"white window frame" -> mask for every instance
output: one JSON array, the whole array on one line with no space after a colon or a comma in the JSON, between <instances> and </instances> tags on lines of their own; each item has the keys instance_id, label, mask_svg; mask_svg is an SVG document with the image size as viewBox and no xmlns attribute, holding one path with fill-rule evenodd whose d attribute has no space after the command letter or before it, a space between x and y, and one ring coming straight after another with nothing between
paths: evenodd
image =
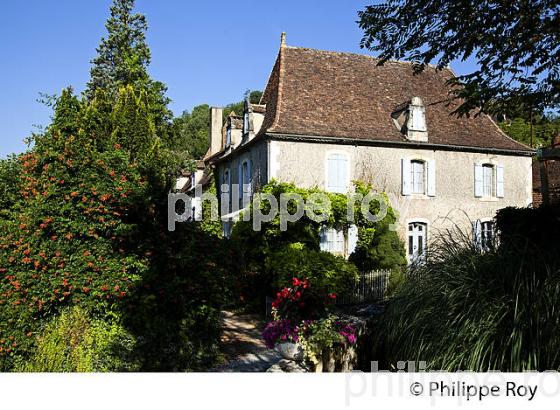
<instances>
[{"instance_id":1,"label":"white window frame","mask_svg":"<svg viewBox=\"0 0 560 410\"><path fill-rule=\"evenodd\" d=\"M252 172L252 161L249 159L245 159L240 163L238 180L239 182L239 205L240 209L243 209L243 205L251 200L252 194L252 183L253 179Z\"/></svg>"},{"instance_id":2,"label":"white window frame","mask_svg":"<svg viewBox=\"0 0 560 410\"><path fill-rule=\"evenodd\" d=\"M504 168L503 166L492 161L475 162L474 171L474 193L475 197L485 200L496 200L504 197ZM491 171L491 176L487 176L490 169ZM490 177L490 186L487 184Z\"/></svg>"},{"instance_id":3,"label":"white window frame","mask_svg":"<svg viewBox=\"0 0 560 410\"><path fill-rule=\"evenodd\" d=\"M482 164L482 171L483 169L482 178L482 185L483 197L495 197L496 189L496 169L494 164L484 163L486 164Z\"/></svg>"},{"instance_id":4,"label":"white window frame","mask_svg":"<svg viewBox=\"0 0 560 410\"><path fill-rule=\"evenodd\" d=\"M232 201L232 196L231 177L231 173L229 168L226 168L223 173L222 178L222 188L225 184L228 188L228 213L231 209Z\"/></svg>"},{"instance_id":5,"label":"white window frame","mask_svg":"<svg viewBox=\"0 0 560 410\"><path fill-rule=\"evenodd\" d=\"M493 246L495 242L496 238L496 226L495 222L493 218L483 218L477 220L473 222L473 240L476 248L483 252L490 250Z\"/></svg>"},{"instance_id":6,"label":"white window frame","mask_svg":"<svg viewBox=\"0 0 560 410\"><path fill-rule=\"evenodd\" d=\"M417 262L421 261L425 259L428 251L429 235L430 224L428 220L423 218L416 218L412 219L406 220L406 253L407 259L409 263ZM415 224L421 225L423 226L424 236L423 234L424 242L422 248L422 255L414 257L414 253L411 253L411 241L410 227Z\"/></svg>"},{"instance_id":7,"label":"white window frame","mask_svg":"<svg viewBox=\"0 0 560 410\"><path fill-rule=\"evenodd\" d=\"M419 159L412 159L410 162L410 169L411 193L424 195L426 192L426 161ZM421 169L421 175L417 175L420 173L416 170Z\"/></svg>"},{"instance_id":8,"label":"white window frame","mask_svg":"<svg viewBox=\"0 0 560 410\"><path fill-rule=\"evenodd\" d=\"M333 151L328 151L325 158L325 191L335 193L340 193L347 194L350 189L350 183L351 179L350 172L350 156L344 151L335 150ZM335 158L332 157L340 157L337 159L343 159L345 163L345 177L342 185L331 185L331 180L330 169L329 165L331 160Z\"/></svg>"},{"instance_id":9,"label":"white window frame","mask_svg":"<svg viewBox=\"0 0 560 410\"><path fill-rule=\"evenodd\" d=\"M436 197L436 165L434 159L425 158L416 156L414 157L406 157L401 159L401 174L402 190L401 192L403 196L428 197ZM423 166L421 178L422 184L421 189L416 189L419 188L417 183L415 183L417 174L415 171L416 164Z\"/></svg>"},{"instance_id":10,"label":"white window frame","mask_svg":"<svg viewBox=\"0 0 560 410\"><path fill-rule=\"evenodd\" d=\"M344 254L345 250L345 236L343 230L338 230L334 228L329 228L325 226L321 228L320 235L320 248L322 251L329 252L335 254Z\"/></svg>"}]
</instances>

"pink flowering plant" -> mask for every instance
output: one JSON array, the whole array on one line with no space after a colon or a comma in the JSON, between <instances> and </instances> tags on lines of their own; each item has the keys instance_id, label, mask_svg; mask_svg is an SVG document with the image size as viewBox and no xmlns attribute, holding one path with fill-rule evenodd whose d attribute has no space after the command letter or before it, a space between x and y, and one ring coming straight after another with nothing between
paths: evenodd
<instances>
[{"instance_id":1,"label":"pink flowering plant","mask_svg":"<svg viewBox=\"0 0 560 410\"><path fill-rule=\"evenodd\" d=\"M302 344L308 358L314 361L322 349L331 347L338 344L355 344L357 339L355 329L352 324L345 323L333 316L328 316L326 308L336 300L336 293L322 295L311 289L308 280L295 277L292 280L292 286L284 288L277 293L276 298L272 303L274 320L267 325L263 332L263 338L268 348L273 348L278 344L288 342Z\"/></svg>"},{"instance_id":2,"label":"pink flowering plant","mask_svg":"<svg viewBox=\"0 0 560 410\"><path fill-rule=\"evenodd\" d=\"M267 347L270 348L274 348L278 344L287 342L296 343L299 341L299 327L293 324L287 320L276 320L268 323L263 332L263 338Z\"/></svg>"}]
</instances>

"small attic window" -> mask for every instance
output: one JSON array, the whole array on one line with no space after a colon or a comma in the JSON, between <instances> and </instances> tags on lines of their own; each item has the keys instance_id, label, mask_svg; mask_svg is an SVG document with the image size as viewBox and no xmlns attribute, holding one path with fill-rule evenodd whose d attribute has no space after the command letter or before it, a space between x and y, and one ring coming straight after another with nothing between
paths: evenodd
<instances>
[{"instance_id":1,"label":"small attic window","mask_svg":"<svg viewBox=\"0 0 560 410\"><path fill-rule=\"evenodd\" d=\"M231 123L231 119L228 119L228 122L226 130L226 147L229 147L231 144L231 127L232 127Z\"/></svg>"},{"instance_id":2,"label":"small attic window","mask_svg":"<svg viewBox=\"0 0 560 410\"><path fill-rule=\"evenodd\" d=\"M246 99L245 102L244 106L243 123L243 135L249 134L250 130L250 103L248 99Z\"/></svg>"},{"instance_id":3,"label":"small attic window","mask_svg":"<svg viewBox=\"0 0 560 410\"><path fill-rule=\"evenodd\" d=\"M424 105L422 101L419 97L414 97L411 101L409 108L409 114L410 116L408 129L416 131L427 131L426 121L425 114L425 109Z\"/></svg>"},{"instance_id":4,"label":"small attic window","mask_svg":"<svg viewBox=\"0 0 560 410\"><path fill-rule=\"evenodd\" d=\"M428 134L426 118L426 109L422 100L420 97L414 97L408 102L402 104L395 109L391 115L395 125L401 133L403 133L406 139L413 141L428 141Z\"/></svg>"},{"instance_id":5,"label":"small attic window","mask_svg":"<svg viewBox=\"0 0 560 410\"><path fill-rule=\"evenodd\" d=\"M243 134L247 134L249 131L249 112L247 111L244 112L243 121Z\"/></svg>"}]
</instances>

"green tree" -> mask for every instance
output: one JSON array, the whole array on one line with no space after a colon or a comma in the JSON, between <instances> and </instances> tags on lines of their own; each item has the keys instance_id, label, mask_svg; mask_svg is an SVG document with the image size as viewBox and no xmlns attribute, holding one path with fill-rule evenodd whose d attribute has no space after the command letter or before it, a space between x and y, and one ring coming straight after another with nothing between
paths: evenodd
<instances>
[{"instance_id":1,"label":"green tree","mask_svg":"<svg viewBox=\"0 0 560 410\"><path fill-rule=\"evenodd\" d=\"M173 148L175 151L186 152L189 159L201 159L207 151L209 147L209 140L208 136L210 124L210 107L206 104L202 104L195 107L191 112L185 111L178 117L174 118L174 139ZM238 115L242 115L244 108L244 102L247 97L252 104L258 104L262 95L262 91L251 91L247 90L244 95L244 100L229 104L224 107L224 120L232 111Z\"/></svg>"},{"instance_id":2,"label":"green tree","mask_svg":"<svg viewBox=\"0 0 560 410\"><path fill-rule=\"evenodd\" d=\"M148 26L144 15L132 13L135 0L114 0L113 4L110 9L110 16L106 23L107 37L101 39L101 43L97 49L97 55L92 61L91 78L87 86L86 94L91 98L97 89L107 90L116 93L120 86L141 83L147 83L149 79L147 69L151 59L151 53L145 41L145 33Z\"/></svg>"},{"instance_id":3,"label":"green tree","mask_svg":"<svg viewBox=\"0 0 560 410\"><path fill-rule=\"evenodd\" d=\"M11 212L19 199L20 180L19 178L21 170L20 163L15 155L4 159L0 159L0 220L4 218L8 218L11 216Z\"/></svg>"},{"instance_id":4,"label":"green tree","mask_svg":"<svg viewBox=\"0 0 560 410\"><path fill-rule=\"evenodd\" d=\"M182 115L178 117L173 121L176 128L177 138L177 144L174 149L187 152L190 159L201 159L207 151L209 147L209 137L208 137L210 125L210 107L206 104L195 106L192 112L184 111Z\"/></svg>"},{"instance_id":5,"label":"green tree","mask_svg":"<svg viewBox=\"0 0 560 410\"><path fill-rule=\"evenodd\" d=\"M163 83L153 80L149 75L147 70L151 60L151 54L145 38L147 23L145 16L138 13L133 13L135 0L114 0L110 10L110 16L106 23L107 37L102 38L97 51L97 56L92 60L91 77L87 85L85 93L88 99L93 98L96 91L102 90L112 99L118 98L119 90L123 87L132 86L137 90L142 89L146 94L147 103L157 132L165 143L173 139L173 135L168 135L172 130L170 123L173 113L166 107L170 101L165 95L167 88Z\"/></svg>"},{"instance_id":6,"label":"green tree","mask_svg":"<svg viewBox=\"0 0 560 410\"><path fill-rule=\"evenodd\" d=\"M440 70L456 59L465 60L472 56L476 59L478 67L475 71L452 80L452 84L462 84L456 90L456 95L464 99L455 113L465 114L478 109L486 110L489 106L502 113L508 105L526 104L538 108L557 108L560 101L559 79L560 41L558 34L560 19L557 0L507 1L492 1L478 2L438 0L387 0L375 5L369 6L359 12L359 26L364 32L361 46L380 53L380 65L390 59L403 59L415 62L417 71L423 70L427 64L434 61Z\"/></svg>"}]
</instances>

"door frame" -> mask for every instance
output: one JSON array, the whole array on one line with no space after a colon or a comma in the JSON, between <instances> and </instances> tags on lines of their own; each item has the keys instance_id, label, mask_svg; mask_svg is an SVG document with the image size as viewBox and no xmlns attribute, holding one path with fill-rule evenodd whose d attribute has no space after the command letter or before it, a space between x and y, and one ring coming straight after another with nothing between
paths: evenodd
<instances>
[{"instance_id":1,"label":"door frame","mask_svg":"<svg viewBox=\"0 0 560 410\"><path fill-rule=\"evenodd\" d=\"M405 236L406 252L407 260L409 265L414 261L410 253L409 244L410 239L409 228L411 224L419 224L423 225L425 229L423 237L424 238L423 251L424 255L426 254L428 246L429 240L429 233L430 225L428 220L423 218L415 218L413 219L407 219L405 227Z\"/></svg>"}]
</instances>

